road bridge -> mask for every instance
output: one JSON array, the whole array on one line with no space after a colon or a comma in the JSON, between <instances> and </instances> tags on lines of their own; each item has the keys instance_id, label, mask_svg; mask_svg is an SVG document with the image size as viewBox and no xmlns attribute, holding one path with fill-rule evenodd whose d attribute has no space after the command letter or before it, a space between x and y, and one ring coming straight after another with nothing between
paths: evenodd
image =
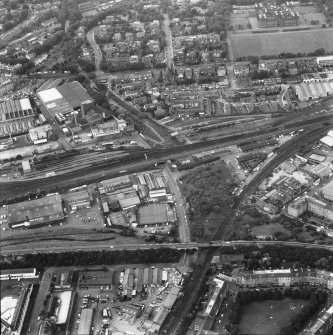
<instances>
[{"instance_id":1,"label":"road bridge","mask_svg":"<svg viewBox=\"0 0 333 335\"><path fill-rule=\"evenodd\" d=\"M60 245L56 246L33 248L33 253L60 253L73 251L82 251L86 252L100 250L108 250L112 251L121 250L150 250L165 248L169 248L181 250L187 250L214 249L223 247L256 246L263 246L267 245L282 246L288 246L304 248L323 249L333 251L333 245L326 245L306 243L291 241L239 241L223 241L201 242L171 243L167 243L159 244L155 243L139 244L127 244L115 245L111 243L93 243L81 242L83 243L70 246L64 246ZM31 253L31 245L28 241L25 245L11 245L3 246L1 252L2 256L9 255L21 255Z\"/></svg>"}]
</instances>

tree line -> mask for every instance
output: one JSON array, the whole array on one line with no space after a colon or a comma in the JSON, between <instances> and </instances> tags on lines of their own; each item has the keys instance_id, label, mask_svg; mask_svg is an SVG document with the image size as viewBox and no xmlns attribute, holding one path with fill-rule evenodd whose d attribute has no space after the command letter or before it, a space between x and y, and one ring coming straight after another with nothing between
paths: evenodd
<instances>
[{"instance_id":1,"label":"tree line","mask_svg":"<svg viewBox=\"0 0 333 335\"><path fill-rule=\"evenodd\" d=\"M35 268L40 271L47 267L72 266L105 265L110 265L132 263L165 263L178 262L181 255L182 255L182 251L175 249L162 247L158 249L139 250L119 250L81 251L75 252L71 251L60 253L49 253L25 254L22 256L1 256L0 261L1 270L25 268Z\"/></svg>"}]
</instances>

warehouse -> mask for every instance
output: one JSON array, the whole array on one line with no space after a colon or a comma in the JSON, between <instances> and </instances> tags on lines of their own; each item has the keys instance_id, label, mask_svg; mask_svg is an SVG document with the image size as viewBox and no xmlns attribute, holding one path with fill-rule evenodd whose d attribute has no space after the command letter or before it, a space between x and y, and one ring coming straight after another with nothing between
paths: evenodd
<instances>
[{"instance_id":1,"label":"warehouse","mask_svg":"<svg viewBox=\"0 0 333 335\"><path fill-rule=\"evenodd\" d=\"M109 215L112 227L121 229L130 227L126 216L123 212L114 212Z\"/></svg>"},{"instance_id":2,"label":"warehouse","mask_svg":"<svg viewBox=\"0 0 333 335\"><path fill-rule=\"evenodd\" d=\"M37 93L40 99L49 112L54 115L58 113L65 115L70 113L74 110L81 109L83 118L87 110L93 105L93 101L87 92L78 81L73 82L67 83L60 86L45 90Z\"/></svg>"},{"instance_id":3,"label":"warehouse","mask_svg":"<svg viewBox=\"0 0 333 335\"><path fill-rule=\"evenodd\" d=\"M72 192L68 193L68 202L70 207L72 211L75 211L81 208L89 208L91 207L91 203L89 194L87 190L80 190L82 191Z\"/></svg>"},{"instance_id":4,"label":"warehouse","mask_svg":"<svg viewBox=\"0 0 333 335\"><path fill-rule=\"evenodd\" d=\"M30 278L38 278L39 276L39 274L37 273L35 268L27 268L25 269L20 269L6 270L2 270L0 276L0 280L5 280L16 279L18 280Z\"/></svg>"},{"instance_id":5,"label":"warehouse","mask_svg":"<svg viewBox=\"0 0 333 335\"><path fill-rule=\"evenodd\" d=\"M332 83L324 82L311 82L310 84L306 83L302 83L298 85L295 85L294 88L296 94L300 102L308 101L311 99L316 99L326 97L333 94L333 87Z\"/></svg>"},{"instance_id":6,"label":"warehouse","mask_svg":"<svg viewBox=\"0 0 333 335\"><path fill-rule=\"evenodd\" d=\"M8 224L12 229L22 227L29 227L31 228L63 220L64 216L61 197L58 193L54 195L34 200L17 203L8 205L7 209L8 211Z\"/></svg>"},{"instance_id":7,"label":"warehouse","mask_svg":"<svg viewBox=\"0 0 333 335\"><path fill-rule=\"evenodd\" d=\"M77 334L80 335L87 335L91 334L92 322L93 324L94 310L91 308L83 308L81 312L81 317Z\"/></svg>"},{"instance_id":8,"label":"warehouse","mask_svg":"<svg viewBox=\"0 0 333 335\"><path fill-rule=\"evenodd\" d=\"M35 127L35 119L36 115L31 106L30 102L28 98L22 99L12 99L4 101L0 101L0 138L7 136L21 134L29 131L29 129Z\"/></svg>"},{"instance_id":9,"label":"warehouse","mask_svg":"<svg viewBox=\"0 0 333 335\"><path fill-rule=\"evenodd\" d=\"M138 226L145 227L143 226L150 225L162 225L168 223L167 209L167 205L165 204L155 204L153 205L143 206L139 207L138 216Z\"/></svg>"},{"instance_id":10,"label":"warehouse","mask_svg":"<svg viewBox=\"0 0 333 335\"><path fill-rule=\"evenodd\" d=\"M326 136L321 139L320 138L320 142L326 146L331 149L333 148L333 137L332 137L328 135Z\"/></svg>"}]
</instances>

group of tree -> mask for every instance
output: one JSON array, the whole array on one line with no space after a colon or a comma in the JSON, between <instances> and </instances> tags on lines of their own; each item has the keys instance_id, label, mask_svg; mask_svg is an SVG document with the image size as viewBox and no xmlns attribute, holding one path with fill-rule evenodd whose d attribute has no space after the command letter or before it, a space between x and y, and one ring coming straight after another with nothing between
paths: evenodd
<instances>
[{"instance_id":1,"label":"group of tree","mask_svg":"<svg viewBox=\"0 0 333 335\"><path fill-rule=\"evenodd\" d=\"M74 0L62 0L58 15L58 19L61 23L65 27L65 23L68 19L70 22L75 22L79 21L82 17L77 2Z\"/></svg>"},{"instance_id":2,"label":"group of tree","mask_svg":"<svg viewBox=\"0 0 333 335\"><path fill-rule=\"evenodd\" d=\"M14 0L10 0L12 1L7 1L7 5L6 6L7 12L2 18L1 22L3 23L2 26L2 30L5 32L10 30L28 18L29 12L29 8L27 4L23 4L20 10L19 11L19 15L17 15L18 7L18 2ZM15 13L15 15L13 11L17 12Z\"/></svg>"},{"instance_id":3,"label":"group of tree","mask_svg":"<svg viewBox=\"0 0 333 335\"><path fill-rule=\"evenodd\" d=\"M297 58L308 57L312 57L325 56L326 52L324 48L320 48L313 51L314 52L303 53L299 53L283 52L277 55L264 55L260 56L260 59L265 60L276 59ZM258 59L257 57L249 56L243 56L237 58L237 61L249 61L254 62Z\"/></svg>"},{"instance_id":4,"label":"group of tree","mask_svg":"<svg viewBox=\"0 0 333 335\"><path fill-rule=\"evenodd\" d=\"M46 195L46 191L44 190L37 190L35 191L27 192L23 194L21 194L11 198L7 198L0 201L0 206L7 205L19 202L40 198Z\"/></svg>"},{"instance_id":5,"label":"group of tree","mask_svg":"<svg viewBox=\"0 0 333 335\"><path fill-rule=\"evenodd\" d=\"M182 177L183 184L189 186L185 193L185 195L189 203L193 210L195 218L200 218L219 208L232 205L234 203L234 199L231 193L236 185L226 165L223 161L203 167L200 167L188 173Z\"/></svg>"},{"instance_id":6,"label":"group of tree","mask_svg":"<svg viewBox=\"0 0 333 335\"><path fill-rule=\"evenodd\" d=\"M276 300L281 300L284 298L289 297L295 299L299 299L308 300L304 307L292 318L289 324L282 327L279 332L280 335L295 335L309 319L314 314L326 303L328 295L326 291L320 289L304 287L306 288L289 288L282 290L277 288L273 289L247 290L238 293L234 304L229 315L229 323L227 329L234 335L239 334L239 329L238 325L241 320L243 311L245 306L255 301Z\"/></svg>"},{"instance_id":7,"label":"group of tree","mask_svg":"<svg viewBox=\"0 0 333 335\"><path fill-rule=\"evenodd\" d=\"M296 246L274 245L263 245L260 249L256 246L238 246L237 248L227 247L223 247L220 249L222 253L229 254L244 254L245 258L245 269L250 270L267 269L271 268L275 269L288 268L315 268L328 271L333 272L333 254L331 250L319 248L305 248Z\"/></svg>"},{"instance_id":8,"label":"group of tree","mask_svg":"<svg viewBox=\"0 0 333 335\"><path fill-rule=\"evenodd\" d=\"M136 250L107 250L83 252L83 251L76 252L50 253L26 254L22 256L12 256L9 262L9 257L2 256L0 259L0 265L3 270L8 269L29 268L33 267L41 271L46 267L61 266L77 266L100 265L110 265L132 263L144 263L167 263L178 262L181 255L182 251L175 249L161 247L160 249Z\"/></svg>"}]
</instances>

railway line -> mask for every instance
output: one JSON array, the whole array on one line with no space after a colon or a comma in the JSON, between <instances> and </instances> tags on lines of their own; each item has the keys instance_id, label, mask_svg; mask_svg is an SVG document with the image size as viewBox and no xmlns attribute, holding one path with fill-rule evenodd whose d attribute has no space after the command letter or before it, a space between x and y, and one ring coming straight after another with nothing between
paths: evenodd
<instances>
[{"instance_id":1,"label":"railway line","mask_svg":"<svg viewBox=\"0 0 333 335\"><path fill-rule=\"evenodd\" d=\"M91 164L81 166L75 162L76 167L59 175L52 176L45 178L41 178L3 182L0 183L0 200L14 196L20 193L24 193L28 190L33 191L37 189L46 189L56 187L63 185L74 186L80 182L86 183L95 181L108 171L108 177L119 174L116 169L125 170L131 167L140 166L144 167L152 166L157 160L167 160L171 158L184 156L201 150L223 146L239 144L245 141L257 141L261 139L272 137L275 134L285 133L302 128L308 128L307 133L316 128L323 129L323 123L332 121L332 115L318 116L315 120L303 120L293 123L289 126L275 127L257 131L253 131L243 134L237 134L213 140L168 148L160 149L145 149L134 152L133 151L128 155L115 160L114 158L107 159L102 162L95 162ZM146 163L146 154L149 159Z\"/></svg>"}]
</instances>

